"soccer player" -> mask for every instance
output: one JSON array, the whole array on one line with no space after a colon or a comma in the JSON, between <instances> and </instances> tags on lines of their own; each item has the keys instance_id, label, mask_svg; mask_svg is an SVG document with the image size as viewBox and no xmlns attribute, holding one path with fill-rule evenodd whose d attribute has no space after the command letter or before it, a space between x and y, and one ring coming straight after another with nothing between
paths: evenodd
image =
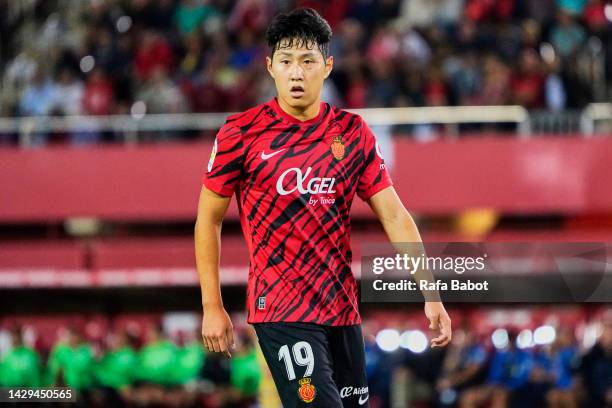
<instances>
[{"instance_id":1,"label":"soccer player","mask_svg":"<svg viewBox=\"0 0 612 408\"><path fill-rule=\"evenodd\" d=\"M217 135L203 181L195 230L196 257L202 292L203 311L202 334L205 345L209 350L230 355L233 338L232 324L221 299L219 277L220 235L221 225L232 195L236 194L242 227L250 255L247 291L248 322L254 326L261 347L285 408L306 406L327 408L368 406L368 391L365 373L364 348L358 309L357 284L351 272L350 227L349 213L355 194L368 203L380 220L391 242L420 242L418 229L396 194L374 136L361 117L338 109L320 101L321 89L333 66L333 57L329 55L329 45L332 33L328 23L313 9L298 9L275 17L265 35L271 54L266 58L267 68L275 83L278 96L263 104L229 117ZM451 329L449 316L440 302L426 302L425 311L432 329L441 330L440 335L432 340L432 346L444 346L450 341Z\"/></svg>"}]
</instances>

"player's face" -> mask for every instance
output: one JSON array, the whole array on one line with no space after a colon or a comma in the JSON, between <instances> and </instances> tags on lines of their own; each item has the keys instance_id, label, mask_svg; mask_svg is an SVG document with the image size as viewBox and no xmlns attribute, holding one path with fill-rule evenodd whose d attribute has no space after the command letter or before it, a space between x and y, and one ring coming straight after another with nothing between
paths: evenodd
<instances>
[{"instance_id":1,"label":"player's face","mask_svg":"<svg viewBox=\"0 0 612 408\"><path fill-rule=\"evenodd\" d=\"M274 52L272 58L267 57L267 68L275 83L279 98L287 106L298 112L302 112L313 106L318 106L320 95L324 80L329 76L333 65L333 57L324 58L321 52L316 44L302 44L298 41L292 41L296 46L289 48L282 45L289 42L284 40L280 45L279 49Z\"/></svg>"}]
</instances>

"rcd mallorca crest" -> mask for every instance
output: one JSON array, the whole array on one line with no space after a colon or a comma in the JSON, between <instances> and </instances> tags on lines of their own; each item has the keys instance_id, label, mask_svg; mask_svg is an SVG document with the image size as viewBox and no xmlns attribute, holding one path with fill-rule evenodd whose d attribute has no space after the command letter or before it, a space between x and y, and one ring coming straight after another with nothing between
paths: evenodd
<instances>
[{"instance_id":1,"label":"rcd mallorca crest","mask_svg":"<svg viewBox=\"0 0 612 408\"><path fill-rule=\"evenodd\" d=\"M345 147L341 137L339 136L335 136L331 144L331 150L333 155L336 160L340 160L344 157L345 153Z\"/></svg>"},{"instance_id":2,"label":"rcd mallorca crest","mask_svg":"<svg viewBox=\"0 0 612 408\"><path fill-rule=\"evenodd\" d=\"M309 403L313 401L316 395L316 391L315 386L311 384L311 378L303 378L299 380L300 386L298 390L298 395L304 402Z\"/></svg>"}]
</instances>

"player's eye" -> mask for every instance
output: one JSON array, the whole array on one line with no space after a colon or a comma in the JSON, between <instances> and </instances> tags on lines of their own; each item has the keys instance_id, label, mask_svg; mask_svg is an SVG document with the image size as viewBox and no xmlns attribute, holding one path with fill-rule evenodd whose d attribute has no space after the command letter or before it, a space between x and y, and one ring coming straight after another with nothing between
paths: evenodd
<instances>
[{"instance_id":1,"label":"player's eye","mask_svg":"<svg viewBox=\"0 0 612 408\"><path fill-rule=\"evenodd\" d=\"M287 60L281 60L281 64L286 64L284 65L289 64L289 61Z\"/></svg>"},{"instance_id":2,"label":"player's eye","mask_svg":"<svg viewBox=\"0 0 612 408\"><path fill-rule=\"evenodd\" d=\"M312 61L307 59L308 60L304 60L305 65L306 64L308 64L312 63Z\"/></svg>"}]
</instances>

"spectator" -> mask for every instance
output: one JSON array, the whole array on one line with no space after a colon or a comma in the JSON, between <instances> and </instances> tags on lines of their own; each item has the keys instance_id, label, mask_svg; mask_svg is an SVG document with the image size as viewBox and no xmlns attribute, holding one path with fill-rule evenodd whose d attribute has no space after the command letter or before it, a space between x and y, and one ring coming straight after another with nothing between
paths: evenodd
<instances>
[{"instance_id":1,"label":"spectator","mask_svg":"<svg viewBox=\"0 0 612 408\"><path fill-rule=\"evenodd\" d=\"M47 364L48 374L48 379L47 383L51 386L67 386L72 388L81 394L87 399L88 392L94 384L94 373L95 363L92 346L83 339L80 330L75 326L71 326L61 335L59 340L53 347Z\"/></svg>"},{"instance_id":2,"label":"spectator","mask_svg":"<svg viewBox=\"0 0 612 408\"><path fill-rule=\"evenodd\" d=\"M227 22L227 26L231 31L236 32L242 29L247 29L259 33L264 31L271 17L270 3L265 0L238 0L235 5Z\"/></svg>"},{"instance_id":3,"label":"spectator","mask_svg":"<svg viewBox=\"0 0 612 408\"><path fill-rule=\"evenodd\" d=\"M393 82L393 68L390 61L382 60L377 60L371 64L372 74L371 84L367 96L367 104L370 108L374 106L381 107L390 107L396 96L397 89Z\"/></svg>"},{"instance_id":4,"label":"spectator","mask_svg":"<svg viewBox=\"0 0 612 408\"><path fill-rule=\"evenodd\" d=\"M211 18L217 15L217 11L213 5L212 6L208 0L182 0L176 12L175 17L176 25L180 34L184 36L190 35L202 28L203 25Z\"/></svg>"},{"instance_id":5,"label":"spectator","mask_svg":"<svg viewBox=\"0 0 612 408\"><path fill-rule=\"evenodd\" d=\"M588 0L559 0L557 1L559 8L564 10L573 15L577 15L581 14Z\"/></svg>"},{"instance_id":6,"label":"spectator","mask_svg":"<svg viewBox=\"0 0 612 408\"><path fill-rule=\"evenodd\" d=\"M340 21L346 17L348 12L349 7L352 2L348 0L324 1L326 0L297 0L295 3L297 7L309 7L317 9L320 13L328 22L333 30L339 25ZM373 14L370 14L366 20L372 21Z\"/></svg>"},{"instance_id":7,"label":"spectator","mask_svg":"<svg viewBox=\"0 0 612 408\"><path fill-rule=\"evenodd\" d=\"M486 105L503 105L509 102L510 73L509 67L502 62L499 58L493 55L490 55L484 58L483 83L481 93L476 98L477 104Z\"/></svg>"},{"instance_id":8,"label":"spectator","mask_svg":"<svg viewBox=\"0 0 612 408\"><path fill-rule=\"evenodd\" d=\"M101 69L97 68L92 71L86 82L83 94L83 110L85 114L92 115L107 115L113 113L112 110L114 98L114 91L111 82Z\"/></svg>"},{"instance_id":9,"label":"spectator","mask_svg":"<svg viewBox=\"0 0 612 408\"><path fill-rule=\"evenodd\" d=\"M232 68L239 70L243 70L248 67L256 61L263 61L265 53L262 49L261 46L256 43L254 33L247 29L243 29L238 32L238 45L230 57L229 64Z\"/></svg>"},{"instance_id":10,"label":"spectator","mask_svg":"<svg viewBox=\"0 0 612 408\"><path fill-rule=\"evenodd\" d=\"M150 78L144 84L136 97L146 103L148 113L181 113L187 111L187 103L184 96L179 88L172 82L164 68L159 67L151 73Z\"/></svg>"},{"instance_id":11,"label":"spectator","mask_svg":"<svg viewBox=\"0 0 612 408\"><path fill-rule=\"evenodd\" d=\"M552 387L546 397L549 407L554 408L569 407L567 408L578 407L577 403L575 389L576 385L573 376L579 364L577 348L572 330L560 326L555 343L552 346L551 371Z\"/></svg>"},{"instance_id":12,"label":"spectator","mask_svg":"<svg viewBox=\"0 0 612 408\"><path fill-rule=\"evenodd\" d=\"M179 72L181 76L184 76L187 81L194 79L197 75L204 68L205 62L205 58L203 49L202 38L199 34L192 34L183 38L183 43L185 48L185 52L179 64Z\"/></svg>"},{"instance_id":13,"label":"spectator","mask_svg":"<svg viewBox=\"0 0 612 408\"><path fill-rule=\"evenodd\" d=\"M567 94L564 83L562 79L560 71L561 69L561 61L557 56L553 56L553 58L547 63L546 67L547 73L545 81L545 90L546 106L550 111L559 112L566 108L567 100Z\"/></svg>"},{"instance_id":14,"label":"spectator","mask_svg":"<svg viewBox=\"0 0 612 408\"><path fill-rule=\"evenodd\" d=\"M168 42L157 32L148 30L144 33L141 44L136 50L134 63L136 75L139 80L144 81L148 80L156 70L161 68L167 72L173 66L174 60L173 52Z\"/></svg>"},{"instance_id":15,"label":"spectator","mask_svg":"<svg viewBox=\"0 0 612 408\"><path fill-rule=\"evenodd\" d=\"M593 407L597 407L612 406L612 315L608 314L603 320L601 334L598 341L588 353L584 356L581 370L584 386L586 389L586 406Z\"/></svg>"},{"instance_id":16,"label":"spectator","mask_svg":"<svg viewBox=\"0 0 612 408\"><path fill-rule=\"evenodd\" d=\"M474 52L466 52L465 54L455 59L449 58L445 63L445 70L449 79L450 85L457 100L457 105L472 105L476 103L476 97L481 86L482 79L477 57Z\"/></svg>"},{"instance_id":17,"label":"spectator","mask_svg":"<svg viewBox=\"0 0 612 408\"><path fill-rule=\"evenodd\" d=\"M146 342L142 349L138 352L138 363L139 371L136 377L145 383L150 384L171 385L175 383L175 379L174 370L178 355L178 349L174 344L164 337L161 327L157 325L151 325L146 332Z\"/></svg>"},{"instance_id":18,"label":"spectator","mask_svg":"<svg viewBox=\"0 0 612 408\"><path fill-rule=\"evenodd\" d=\"M57 113L65 115L78 115L82 113L83 98L84 90L83 83L78 79L73 71L68 68L63 68L59 73L57 77L55 92L56 99L53 104L53 110Z\"/></svg>"},{"instance_id":19,"label":"spectator","mask_svg":"<svg viewBox=\"0 0 612 408\"><path fill-rule=\"evenodd\" d=\"M14 101L21 92L31 81L37 70L39 65L36 59L34 50L27 48L7 64L3 79L1 95Z\"/></svg>"},{"instance_id":20,"label":"spectator","mask_svg":"<svg viewBox=\"0 0 612 408\"><path fill-rule=\"evenodd\" d=\"M370 64L377 64L387 62L396 56L400 50L400 45L398 37L395 31L389 28L379 28L373 35L368 48L367 54Z\"/></svg>"},{"instance_id":21,"label":"spectator","mask_svg":"<svg viewBox=\"0 0 612 408\"><path fill-rule=\"evenodd\" d=\"M57 99L57 89L54 82L47 78L42 68L38 68L35 72L30 83L25 89L20 102L20 114L25 116L36 115L48 115L53 107L53 105Z\"/></svg>"},{"instance_id":22,"label":"spectator","mask_svg":"<svg viewBox=\"0 0 612 408\"><path fill-rule=\"evenodd\" d=\"M424 78L419 69L404 69L401 76L402 78L402 83L400 84L401 96L404 100L404 105L417 107L420 106L425 106L424 89Z\"/></svg>"},{"instance_id":23,"label":"spectator","mask_svg":"<svg viewBox=\"0 0 612 408\"><path fill-rule=\"evenodd\" d=\"M237 399L254 403L261 380L262 372L257 360L257 356L254 344L255 335L251 328L246 329L236 337L236 347L230 362L230 384L238 393Z\"/></svg>"},{"instance_id":24,"label":"spectator","mask_svg":"<svg viewBox=\"0 0 612 408\"><path fill-rule=\"evenodd\" d=\"M605 28L608 22L605 12L606 3L602 0L590 0L587 6L585 7L583 16L586 24L590 32L601 36L604 34Z\"/></svg>"},{"instance_id":25,"label":"spectator","mask_svg":"<svg viewBox=\"0 0 612 408\"><path fill-rule=\"evenodd\" d=\"M375 407L388 406L391 395L390 385L391 381L393 366L390 355L384 352L377 346L375 338L375 328L373 322L364 322L363 327L364 342L366 366L366 375L368 379L368 386L370 406Z\"/></svg>"},{"instance_id":26,"label":"spectator","mask_svg":"<svg viewBox=\"0 0 612 408\"><path fill-rule=\"evenodd\" d=\"M401 22L409 27L425 27L434 24L450 24L458 21L462 14L464 0L439 0L435 1L423 0L405 0L401 2L400 15Z\"/></svg>"},{"instance_id":27,"label":"spectator","mask_svg":"<svg viewBox=\"0 0 612 408\"><path fill-rule=\"evenodd\" d=\"M358 69L348 73L348 86L347 86L345 102L347 108L362 108L366 107L367 91L368 85L363 70Z\"/></svg>"},{"instance_id":28,"label":"spectator","mask_svg":"<svg viewBox=\"0 0 612 408\"><path fill-rule=\"evenodd\" d=\"M192 384L198 380L203 367L205 363L205 353L200 336L201 335L199 330L195 330L187 333L183 344L178 351L178 358L176 362L176 381L180 384Z\"/></svg>"},{"instance_id":29,"label":"spectator","mask_svg":"<svg viewBox=\"0 0 612 408\"><path fill-rule=\"evenodd\" d=\"M427 106L444 106L449 104L448 90L440 67L434 66L429 72L428 79L424 89L425 99Z\"/></svg>"},{"instance_id":30,"label":"spectator","mask_svg":"<svg viewBox=\"0 0 612 408\"><path fill-rule=\"evenodd\" d=\"M137 355L131 343L132 341L126 332L121 331L110 334L107 339L108 345L108 350L97 365L96 370L97 381L102 385L120 392L124 391L134 382L137 372L136 372L138 361Z\"/></svg>"},{"instance_id":31,"label":"spectator","mask_svg":"<svg viewBox=\"0 0 612 408\"><path fill-rule=\"evenodd\" d=\"M541 24L546 23L553 19L556 8L556 4L557 0L539 0L537 1L527 1L523 2L525 9L525 14L532 18L536 21Z\"/></svg>"},{"instance_id":32,"label":"spectator","mask_svg":"<svg viewBox=\"0 0 612 408\"><path fill-rule=\"evenodd\" d=\"M40 358L36 350L25 344L21 328L22 327L16 326L10 330L11 347L0 361L0 386L7 387L39 387L43 385L41 381L41 363Z\"/></svg>"},{"instance_id":33,"label":"spectator","mask_svg":"<svg viewBox=\"0 0 612 408\"><path fill-rule=\"evenodd\" d=\"M96 367L96 378L98 383L102 388L103 397L107 404L111 406L122 406L124 400L127 401L131 400L131 388L136 378L138 363L137 355L131 343L133 340L128 336L127 332L122 331L109 334L107 339L108 343L108 351L105 353Z\"/></svg>"},{"instance_id":34,"label":"spectator","mask_svg":"<svg viewBox=\"0 0 612 408\"><path fill-rule=\"evenodd\" d=\"M515 0L468 0L465 9L465 15L473 21L498 20L504 21L509 20L513 13L515 4Z\"/></svg>"},{"instance_id":35,"label":"spectator","mask_svg":"<svg viewBox=\"0 0 612 408\"><path fill-rule=\"evenodd\" d=\"M356 19L348 18L342 22L338 30L334 35L334 40L330 45L330 54L335 56L334 65L334 70L339 69L344 69L348 68L344 60L346 56L355 50L358 50L363 48L365 44L365 28Z\"/></svg>"},{"instance_id":36,"label":"spectator","mask_svg":"<svg viewBox=\"0 0 612 408\"><path fill-rule=\"evenodd\" d=\"M518 65L514 75L511 81L511 97L512 103L525 106L530 109L540 108L543 107L544 97L544 77L542 71L542 66L540 58L536 51L529 49L525 49L521 52Z\"/></svg>"},{"instance_id":37,"label":"spectator","mask_svg":"<svg viewBox=\"0 0 612 408\"><path fill-rule=\"evenodd\" d=\"M228 104L229 98L228 94L215 80L216 73L218 72L219 68L211 63L209 63L205 70L201 73L197 81L193 82L188 92L190 96L189 100L192 101L193 110L197 112L222 112ZM216 56L211 57L218 59Z\"/></svg>"},{"instance_id":38,"label":"spectator","mask_svg":"<svg viewBox=\"0 0 612 408\"><path fill-rule=\"evenodd\" d=\"M481 372L485 369L485 365L487 361L487 352L483 346L469 329L465 329L455 334L455 339L447 353L444 362L441 376L436 385L440 400L440 405L445 406L450 405L454 405L457 393L468 387L475 385Z\"/></svg>"},{"instance_id":39,"label":"spectator","mask_svg":"<svg viewBox=\"0 0 612 408\"><path fill-rule=\"evenodd\" d=\"M568 59L574 54L585 40L586 36L584 29L578 24L568 10L562 8L557 15L557 24L552 28L550 41L563 59Z\"/></svg>"},{"instance_id":40,"label":"spectator","mask_svg":"<svg viewBox=\"0 0 612 408\"><path fill-rule=\"evenodd\" d=\"M494 407L508 407L512 392L526 385L533 366L533 359L527 351L518 348L516 344L516 333L510 330L508 333L508 343L505 348L496 350L493 356L485 385L467 390L461 397L460 406L464 408L476 407L488 402Z\"/></svg>"},{"instance_id":41,"label":"spectator","mask_svg":"<svg viewBox=\"0 0 612 408\"><path fill-rule=\"evenodd\" d=\"M396 57L395 53L399 53L402 58L410 65L414 65L423 69L426 69L427 65L430 64L432 51L429 45L420 33L414 30L407 30L399 34L399 49L397 49L395 43L389 42L389 48L393 53L389 52L389 57ZM376 57L374 54L370 57Z\"/></svg>"}]
</instances>

